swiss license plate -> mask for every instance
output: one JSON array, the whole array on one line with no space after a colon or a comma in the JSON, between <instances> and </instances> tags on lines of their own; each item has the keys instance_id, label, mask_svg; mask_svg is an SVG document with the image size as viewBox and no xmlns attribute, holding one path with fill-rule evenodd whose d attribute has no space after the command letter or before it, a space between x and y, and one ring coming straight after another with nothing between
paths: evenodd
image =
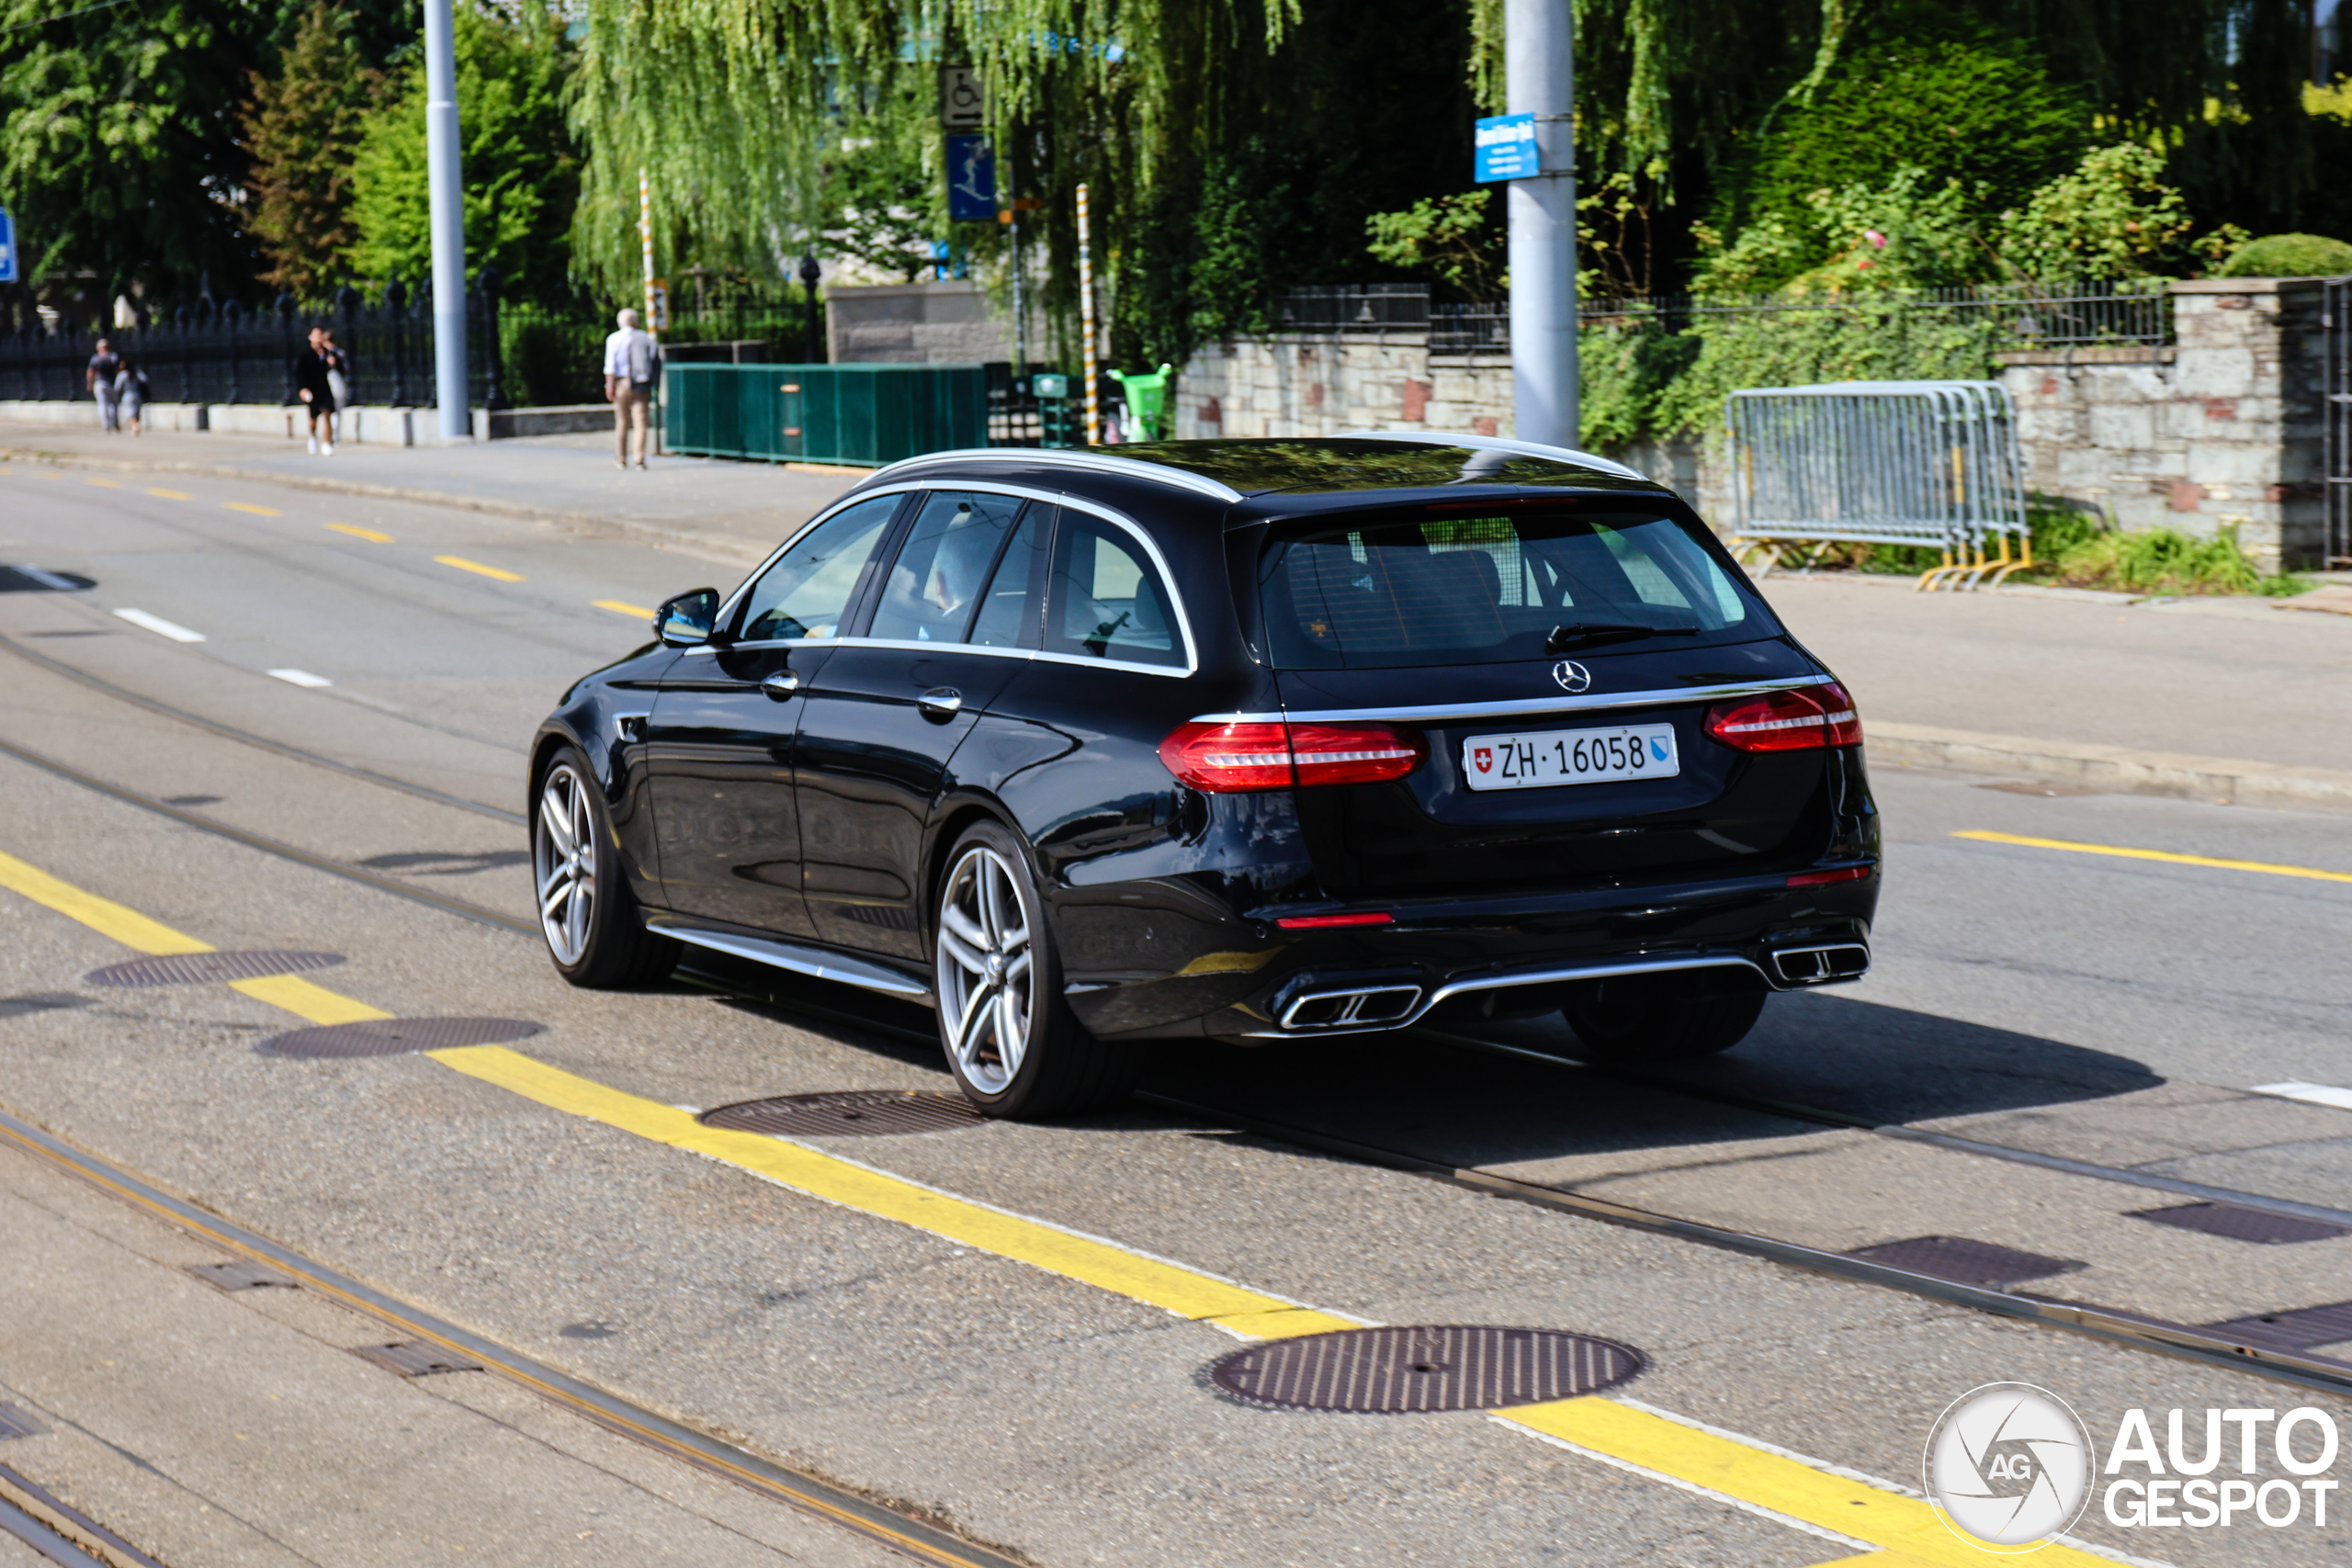
<instances>
[{"instance_id":1,"label":"swiss license plate","mask_svg":"<svg viewBox=\"0 0 2352 1568\"><path fill-rule=\"evenodd\" d=\"M1472 791L1541 787L1678 775L1679 769L1673 725L1658 724L1589 729L1474 736L1463 741L1462 770Z\"/></svg>"}]
</instances>

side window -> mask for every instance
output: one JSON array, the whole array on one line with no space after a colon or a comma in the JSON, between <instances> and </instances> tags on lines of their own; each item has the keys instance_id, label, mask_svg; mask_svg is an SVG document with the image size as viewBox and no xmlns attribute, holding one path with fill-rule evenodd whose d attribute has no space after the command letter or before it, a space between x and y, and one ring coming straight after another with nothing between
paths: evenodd
<instances>
[{"instance_id":1,"label":"side window","mask_svg":"<svg viewBox=\"0 0 2352 1568\"><path fill-rule=\"evenodd\" d=\"M866 636L895 640L961 642L971 621L985 579L1024 502L1019 498L979 492L935 491L926 499L890 568Z\"/></svg>"},{"instance_id":2,"label":"side window","mask_svg":"<svg viewBox=\"0 0 2352 1568\"><path fill-rule=\"evenodd\" d=\"M904 497L892 493L853 505L801 538L761 576L747 598L741 613L738 641L770 641L840 636L842 620L856 600L864 574Z\"/></svg>"},{"instance_id":3,"label":"side window","mask_svg":"<svg viewBox=\"0 0 2352 1568\"><path fill-rule=\"evenodd\" d=\"M1185 660L1169 592L1139 546L1121 529L1065 507L1056 541L1050 580L1046 650L1181 668Z\"/></svg>"},{"instance_id":4,"label":"side window","mask_svg":"<svg viewBox=\"0 0 2352 1568\"><path fill-rule=\"evenodd\" d=\"M1054 510L1049 506L1035 503L1027 510L987 590L968 640L976 646L1017 648L1035 647L1036 586L1044 575L1042 558Z\"/></svg>"}]
</instances>

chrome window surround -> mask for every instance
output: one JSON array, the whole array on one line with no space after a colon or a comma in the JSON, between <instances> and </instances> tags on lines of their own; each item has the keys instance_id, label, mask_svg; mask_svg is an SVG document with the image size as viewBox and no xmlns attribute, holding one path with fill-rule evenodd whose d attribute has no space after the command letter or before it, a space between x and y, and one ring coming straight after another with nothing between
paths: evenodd
<instances>
[{"instance_id":1,"label":"chrome window surround","mask_svg":"<svg viewBox=\"0 0 2352 1568\"><path fill-rule=\"evenodd\" d=\"M1096 452L1057 448L966 448L933 453L899 460L876 470L876 478L901 468L955 459L1035 463L1122 476L1187 490L1231 503L1244 499L1243 493L1212 478L1182 468ZM993 488L982 483L970 483L963 488Z\"/></svg>"},{"instance_id":2,"label":"chrome window surround","mask_svg":"<svg viewBox=\"0 0 2352 1568\"><path fill-rule=\"evenodd\" d=\"M1593 711L1723 699L1832 682L1832 675L1810 675L1694 687L1630 693L1544 697L1470 704L1291 711L1287 712L1205 714L1195 716L1193 722L1208 724L1294 722L1306 723L1339 723L1382 720L1417 724L1506 717L1521 715Z\"/></svg>"},{"instance_id":3,"label":"chrome window surround","mask_svg":"<svg viewBox=\"0 0 2352 1568\"><path fill-rule=\"evenodd\" d=\"M722 604L714 625L727 625L753 584L802 537L846 508L880 495L952 489L1002 494L1083 512L1121 529L1139 545L1166 586L1183 643L1184 662L1179 667L1026 649L984 647L964 642L938 642L863 637L815 637L739 642L728 646L738 649L845 646L962 653L1069 664L1182 678L1198 672L1198 649L1182 592L1163 554L1149 535L1131 519L1101 502L996 480L911 480L859 491L825 509L773 551ZM687 654L715 654L717 649L706 644L686 649Z\"/></svg>"},{"instance_id":4,"label":"chrome window surround","mask_svg":"<svg viewBox=\"0 0 2352 1568\"><path fill-rule=\"evenodd\" d=\"M1338 433L1329 439L1378 439L1521 455L1563 461L1646 482L1656 482L1635 469L1591 453L1507 438L1421 432L1411 433L1384 430L1351 430Z\"/></svg>"}]
</instances>

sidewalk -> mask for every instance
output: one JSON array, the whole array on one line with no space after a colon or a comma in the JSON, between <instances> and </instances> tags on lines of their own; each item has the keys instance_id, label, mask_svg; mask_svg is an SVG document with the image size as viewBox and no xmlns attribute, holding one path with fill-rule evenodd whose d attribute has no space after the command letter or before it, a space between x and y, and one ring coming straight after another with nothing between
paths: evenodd
<instances>
[{"instance_id":1,"label":"sidewalk","mask_svg":"<svg viewBox=\"0 0 2352 1568\"><path fill-rule=\"evenodd\" d=\"M2087 788L2352 813L2352 615L2281 610L2270 599L2217 598L2135 603L2126 596L2040 591L1914 594L1908 580L1845 574L1770 576L1760 587L1793 633L1843 677L1860 705L1873 761L2048 778ZM657 457L647 472L616 470L605 434L551 436L456 447L344 447L322 459L288 442L212 434L108 438L93 430L0 423L0 459L192 472L463 508L628 536L737 564L754 560L859 477L857 472Z\"/></svg>"},{"instance_id":2,"label":"sidewalk","mask_svg":"<svg viewBox=\"0 0 2352 1568\"><path fill-rule=\"evenodd\" d=\"M732 561L755 561L865 471L655 456L644 471L616 468L610 434L557 435L447 446L339 446L332 457L311 457L303 443L224 434L152 433L136 438L71 426L0 423L0 460L64 462L77 467L128 468L253 479L346 494L369 495L558 523L594 533L617 533Z\"/></svg>"}]
</instances>

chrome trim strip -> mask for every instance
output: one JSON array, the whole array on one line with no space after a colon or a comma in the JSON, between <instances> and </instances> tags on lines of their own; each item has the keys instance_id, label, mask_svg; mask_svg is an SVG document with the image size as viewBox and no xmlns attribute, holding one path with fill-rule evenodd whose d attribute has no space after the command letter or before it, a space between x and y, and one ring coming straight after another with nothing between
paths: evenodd
<instances>
[{"instance_id":1,"label":"chrome trim strip","mask_svg":"<svg viewBox=\"0 0 2352 1568\"><path fill-rule=\"evenodd\" d=\"M1657 482L1634 469L1592 453L1499 437L1383 430L1352 430L1337 433L1331 439L1381 439L1532 456L1594 468L1646 482Z\"/></svg>"},{"instance_id":2,"label":"chrome trim strip","mask_svg":"<svg viewBox=\"0 0 2352 1568\"><path fill-rule=\"evenodd\" d=\"M893 995L932 1006L932 989L896 971L823 949L774 939L754 938L701 929L678 917L648 914L643 919L647 929L677 940L799 974Z\"/></svg>"},{"instance_id":3,"label":"chrome trim strip","mask_svg":"<svg viewBox=\"0 0 2352 1568\"><path fill-rule=\"evenodd\" d=\"M952 460L971 460L1030 462L1124 476L1188 490L1227 502L1241 502L1244 494L1217 480L1185 469L1102 453L1056 448L968 448L942 451L902 459L875 471L877 478L905 468Z\"/></svg>"},{"instance_id":4,"label":"chrome trim strip","mask_svg":"<svg viewBox=\"0 0 2352 1568\"><path fill-rule=\"evenodd\" d=\"M743 595L803 536L848 506L879 495L951 488L1012 496L1083 512L1118 526L1136 540L1155 565L1169 593L1186 656L1182 668L1027 649L978 648L970 644L918 642L860 637L774 639L731 644L733 648L857 646L910 648L924 650L949 649L1028 658L1182 677L1198 672L1198 648L1180 586L1163 554L1146 530L1119 511L1091 500L998 480L973 480L946 485L924 481L907 481L857 492L825 509L773 551L724 601L713 624L723 625L731 620ZM687 651L711 651L706 645L697 645ZM983 450L1030 451L1037 449L1006 448Z\"/></svg>"},{"instance_id":5,"label":"chrome trim strip","mask_svg":"<svg viewBox=\"0 0 2352 1568\"><path fill-rule=\"evenodd\" d=\"M1250 1031L1243 1038L1296 1039L1350 1033L1379 1032L1411 1027L1442 1003L1456 996L1540 984L1717 968L1744 968L1756 974L1774 991L1789 988L1751 961L1736 953L1644 959L1499 972L1449 982L1429 994L1423 1004L1395 1022L1351 1029L1341 1026L1307 1030Z\"/></svg>"},{"instance_id":6,"label":"chrome trim strip","mask_svg":"<svg viewBox=\"0 0 2352 1568\"><path fill-rule=\"evenodd\" d=\"M1699 687L1471 704L1296 711L1293 712L1204 714L1193 717L1194 723L1346 722L1378 720L1420 723L1505 717L1519 715L1581 712L1714 700L1832 682L1832 675L1811 675Z\"/></svg>"}]
</instances>

